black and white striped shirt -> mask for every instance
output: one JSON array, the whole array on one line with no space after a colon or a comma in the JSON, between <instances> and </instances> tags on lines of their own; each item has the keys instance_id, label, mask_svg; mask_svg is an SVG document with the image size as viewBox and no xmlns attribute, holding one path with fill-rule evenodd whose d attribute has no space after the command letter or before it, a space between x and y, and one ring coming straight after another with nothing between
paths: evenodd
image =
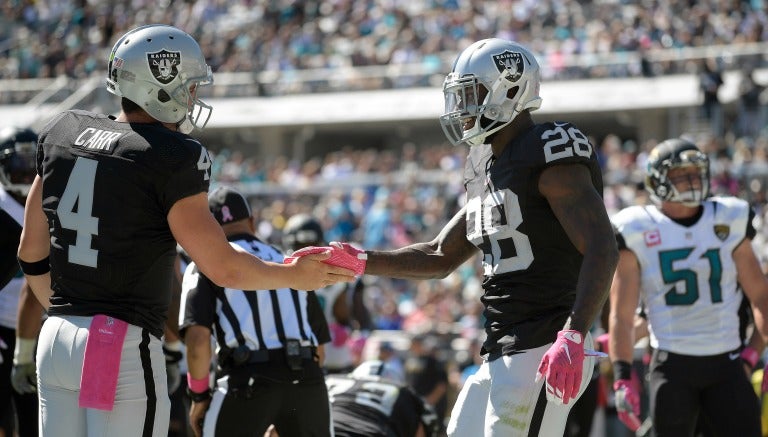
<instances>
[{"instance_id":1,"label":"black and white striped shirt","mask_svg":"<svg viewBox=\"0 0 768 437\"><path fill-rule=\"evenodd\" d=\"M209 327L219 344L233 349L246 344L250 350L283 349L286 339L298 339L302 346L316 346L330 341L329 331L317 297L314 291L304 292L288 288L248 291L219 287L199 271L194 261L186 267L183 281L180 314L180 329L182 336L187 326L198 325ZM282 262L284 256L279 250L251 235L243 234L229 237L229 241L239 246L265 261Z\"/></svg>"}]
</instances>

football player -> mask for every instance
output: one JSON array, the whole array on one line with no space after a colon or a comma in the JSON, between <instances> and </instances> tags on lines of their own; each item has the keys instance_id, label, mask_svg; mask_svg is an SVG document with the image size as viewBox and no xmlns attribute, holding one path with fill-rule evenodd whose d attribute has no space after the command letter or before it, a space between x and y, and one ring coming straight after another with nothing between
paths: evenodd
<instances>
[{"instance_id":1,"label":"football player","mask_svg":"<svg viewBox=\"0 0 768 437\"><path fill-rule=\"evenodd\" d=\"M34 356L43 310L24 279L16 260L22 221L25 198L35 174L34 168L37 134L29 128L8 127L0 130L0 213L3 218L0 224L0 239L9 239L7 252L1 258L9 262L8 268L3 271L5 279L0 284L0 428L6 435L13 435L13 423L17 425L17 432L20 437L37 436L37 398L35 384L36 378ZM13 228L18 229L18 234L14 234Z\"/></svg>"},{"instance_id":2,"label":"football player","mask_svg":"<svg viewBox=\"0 0 768 437\"><path fill-rule=\"evenodd\" d=\"M111 436L167 435L170 408L162 337L170 299L176 242L184 248L200 268L216 285L249 290L289 287L304 291L354 279L354 272L320 262L330 256L327 252L288 264L269 263L231 246L208 208L207 192L210 180L210 157L201 143L187 134L195 127L202 129L207 123L212 108L198 97L199 88L212 82L212 73L198 44L191 36L172 26L153 24L132 29L120 37L109 54L107 90L121 98L121 111L116 118L80 110L68 110L54 117L40 133L35 177L28 196L19 254L20 267L49 316L42 328L37 366L42 436L76 436L107 433ZM208 377L189 382L191 390L207 390Z\"/></svg>"},{"instance_id":3,"label":"football player","mask_svg":"<svg viewBox=\"0 0 768 437\"><path fill-rule=\"evenodd\" d=\"M464 384L451 415L447 434L457 436L562 436L569 411L591 377L594 357L585 356L585 348L591 348L592 341L588 331L605 302L618 255L609 220L601 197L602 177L593 145L582 131L568 122L535 123L530 113L541 106L539 65L530 50L514 42L493 38L475 42L460 53L444 82L445 112L439 119L446 136L453 144L471 146L465 169L466 204L449 222L435 239L390 251L367 251L367 274L413 279L443 278L481 251L484 270L482 301L485 307L487 337L482 348L485 359L478 372ZM347 244L335 243L356 255L358 250Z\"/></svg>"},{"instance_id":4,"label":"football player","mask_svg":"<svg viewBox=\"0 0 768 437\"><path fill-rule=\"evenodd\" d=\"M334 423L334 434L338 437L364 436L369 437L430 437L438 435L437 417L431 407L398 377L398 373L390 372L386 364L377 360L370 360L362 363L348 375L330 375L326 379Z\"/></svg>"},{"instance_id":5,"label":"football player","mask_svg":"<svg viewBox=\"0 0 768 437\"><path fill-rule=\"evenodd\" d=\"M650 414L657 437L693 435L698 416L703 416L707 428L717 435L761 436L759 403L742 366L743 358L756 364L758 351L743 348L739 316L739 309L746 294L752 304L755 327L764 338L768 333L768 280L763 274L751 244L755 231L752 223L753 213L747 202L734 197L709 197L709 158L688 140L677 138L661 142L649 153L645 186L654 201L652 205L627 207L612 217L620 250L620 258L611 289L610 340L609 350L613 364L617 405L620 419L632 429L636 429L639 412L639 396L630 380L631 364L634 344L633 321L639 301L643 302L648 319L651 345L654 349L650 366Z\"/></svg>"}]
</instances>

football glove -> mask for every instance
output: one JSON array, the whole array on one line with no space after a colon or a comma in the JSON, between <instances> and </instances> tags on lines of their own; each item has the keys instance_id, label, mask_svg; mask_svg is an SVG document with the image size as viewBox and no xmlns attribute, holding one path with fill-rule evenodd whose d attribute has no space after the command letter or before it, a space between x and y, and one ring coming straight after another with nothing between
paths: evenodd
<instances>
[{"instance_id":1,"label":"football glove","mask_svg":"<svg viewBox=\"0 0 768 437\"><path fill-rule=\"evenodd\" d=\"M168 343L163 345L163 351L166 363L166 371L168 391L169 395L175 392L181 384L181 373L179 363L183 357L183 353L181 350L181 342L176 342Z\"/></svg>"},{"instance_id":2,"label":"football glove","mask_svg":"<svg viewBox=\"0 0 768 437\"><path fill-rule=\"evenodd\" d=\"M292 253L291 256L284 259L284 263L287 264L302 256L320 253L330 250L331 252L330 257L322 262L328 264L346 268L354 271L356 276L364 274L367 256L365 252L357 249L346 243L336 243L339 245L327 246L311 246L300 249Z\"/></svg>"},{"instance_id":3,"label":"football glove","mask_svg":"<svg viewBox=\"0 0 768 437\"><path fill-rule=\"evenodd\" d=\"M583 342L584 338L582 333L575 330L563 330L558 332L556 340L543 356L538 368L535 381L545 380L546 394L548 401L558 404L566 404L578 396L583 372L583 362L585 354Z\"/></svg>"},{"instance_id":4,"label":"football glove","mask_svg":"<svg viewBox=\"0 0 768 437\"><path fill-rule=\"evenodd\" d=\"M14 351L13 366L11 372L11 383L13 387L18 393L23 394L35 393L37 391L36 382L36 365L34 361L34 355L36 347L36 339L30 339L17 337Z\"/></svg>"},{"instance_id":5,"label":"football glove","mask_svg":"<svg viewBox=\"0 0 768 437\"><path fill-rule=\"evenodd\" d=\"M642 425L639 419L640 409L640 401L638 393L634 389L631 380L620 379L615 381L613 387L615 391L615 404L619 419L634 433Z\"/></svg>"}]
</instances>

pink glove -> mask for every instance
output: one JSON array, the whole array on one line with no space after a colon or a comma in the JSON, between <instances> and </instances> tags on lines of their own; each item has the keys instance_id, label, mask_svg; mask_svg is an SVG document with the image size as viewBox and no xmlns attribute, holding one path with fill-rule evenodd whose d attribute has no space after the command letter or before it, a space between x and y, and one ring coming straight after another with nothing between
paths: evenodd
<instances>
[{"instance_id":1,"label":"pink glove","mask_svg":"<svg viewBox=\"0 0 768 437\"><path fill-rule=\"evenodd\" d=\"M598 350L607 353L609 353L609 335L608 333L604 333L597 337L595 341Z\"/></svg>"},{"instance_id":2,"label":"pink glove","mask_svg":"<svg viewBox=\"0 0 768 437\"><path fill-rule=\"evenodd\" d=\"M578 396L582 377L584 356L583 335L577 330L563 330L558 332L556 340L544 355L539 365L535 381L539 382L544 377L545 381L547 399L558 404L567 404L572 399Z\"/></svg>"},{"instance_id":3,"label":"pink glove","mask_svg":"<svg viewBox=\"0 0 768 437\"><path fill-rule=\"evenodd\" d=\"M299 257L314 254L321 253L330 250L331 254L329 258L321 262L328 264L346 268L354 271L357 276L362 275L365 270L366 261L365 252L353 248L346 243L342 243L341 246L348 246L358 252L354 254L345 248L336 246L309 246L296 251L291 256L284 259L283 264L289 264Z\"/></svg>"},{"instance_id":4,"label":"pink glove","mask_svg":"<svg viewBox=\"0 0 768 437\"><path fill-rule=\"evenodd\" d=\"M624 379L615 380L613 387L615 391L615 403L619 419L634 433L642 425L639 419L640 407L640 401L638 393L635 390L631 381Z\"/></svg>"}]
</instances>

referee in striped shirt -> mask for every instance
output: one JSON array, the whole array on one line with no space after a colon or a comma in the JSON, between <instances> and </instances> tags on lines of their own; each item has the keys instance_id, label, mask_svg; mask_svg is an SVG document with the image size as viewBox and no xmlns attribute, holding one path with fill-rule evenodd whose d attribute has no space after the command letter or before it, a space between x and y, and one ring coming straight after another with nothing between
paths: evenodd
<instances>
[{"instance_id":1,"label":"referee in striped shirt","mask_svg":"<svg viewBox=\"0 0 768 437\"><path fill-rule=\"evenodd\" d=\"M185 271L180 316L180 333L187 346L188 377L189 393L191 397L190 420L196 436L262 436L270 424L274 424L279 434L285 436L328 436L332 434L328 396L321 366L322 344L331 340L328 327L315 293L288 289L245 291L219 287L202 274L192 262ZM255 227L249 203L240 193L230 187L221 187L209 193L209 206L214 216L221 225L230 242L266 261L282 262L283 256L279 250L255 237ZM214 389L209 389L209 372L212 355L211 334L215 338L217 347Z\"/></svg>"}]
</instances>

